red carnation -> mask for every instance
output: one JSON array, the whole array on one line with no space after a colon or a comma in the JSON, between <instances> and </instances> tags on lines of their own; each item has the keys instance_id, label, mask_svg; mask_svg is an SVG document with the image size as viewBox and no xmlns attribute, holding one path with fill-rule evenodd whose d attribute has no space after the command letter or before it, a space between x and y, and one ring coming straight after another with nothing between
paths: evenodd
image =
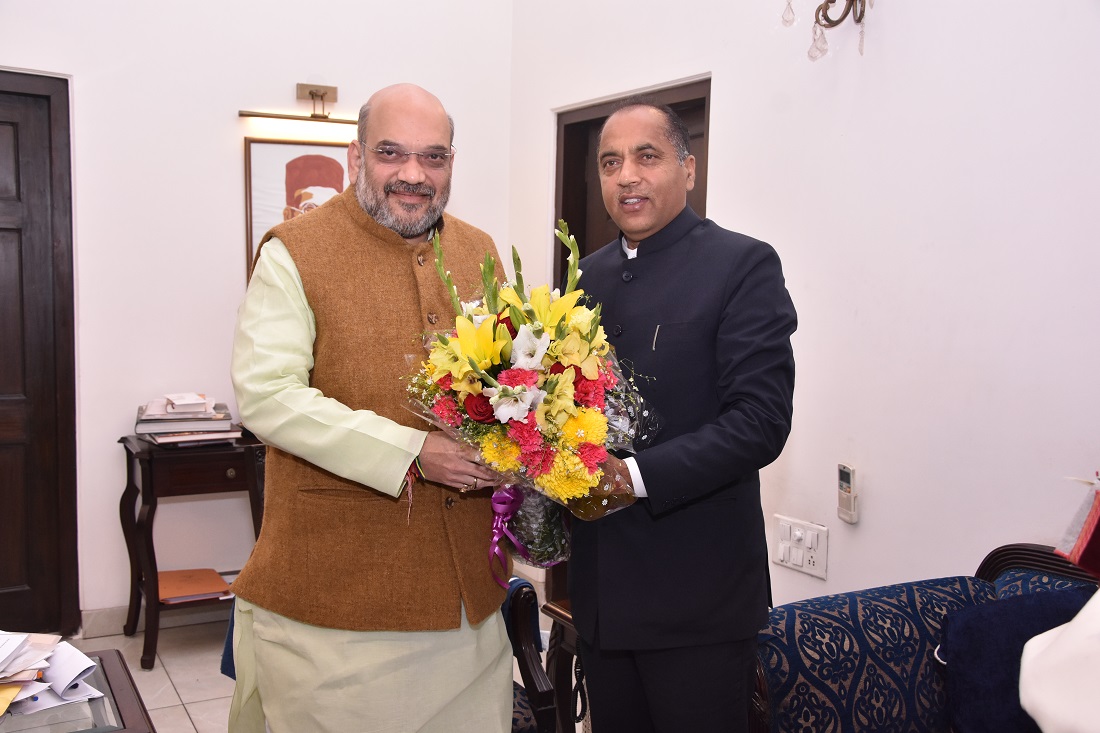
<instances>
[{"instance_id":1,"label":"red carnation","mask_svg":"<svg viewBox=\"0 0 1100 733\"><path fill-rule=\"evenodd\" d=\"M524 386L531 387L535 387L538 381L539 374L536 371L516 368L512 368L503 371L497 376L497 380L500 384L511 387Z\"/></svg>"},{"instance_id":2,"label":"red carnation","mask_svg":"<svg viewBox=\"0 0 1100 733\"><path fill-rule=\"evenodd\" d=\"M553 446L546 446L534 450L521 452L518 460L526 467L528 475L532 477L538 477L550 471L553 467L556 451Z\"/></svg>"},{"instance_id":3,"label":"red carnation","mask_svg":"<svg viewBox=\"0 0 1100 733\"><path fill-rule=\"evenodd\" d=\"M431 410L435 414L447 425L454 427L458 427L462 425L462 420L461 416L458 412L458 408L453 398L449 396L440 396L432 406Z\"/></svg>"},{"instance_id":4,"label":"red carnation","mask_svg":"<svg viewBox=\"0 0 1100 733\"><path fill-rule=\"evenodd\" d=\"M453 385L453 378L450 372L446 372L440 379L436 380L436 384L443 390L451 390Z\"/></svg>"},{"instance_id":5,"label":"red carnation","mask_svg":"<svg viewBox=\"0 0 1100 733\"><path fill-rule=\"evenodd\" d=\"M483 394L470 394L466 398L463 404L467 414L472 419L481 423L490 423L497 422L489 398Z\"/></svg>"},{"instance_id":6,"label":"red carnation","mask_svg":"<svg viewBox=\"0 0 1100 733\"><path fill-rule=\"evenodd\" d=\"M508 421L508 435L520 448L521 452L528 452L543 444L543 436L537 425L536 413L533 411L528 414L527 422L523 423L515 420Z\"/></svg>"},{"instance_id":7,"label":"red carnation","mask_svg":"<svg viewBox=\"0 0 1100 733\"><path fill-rule=\"evenodd\" d=\"M574 383L574 398L577 403L585 407L598 409L602 411L605 406L605 392L603 384L604 379L590 380L580 376Z\"/></svg>"},{"instance_id":8,"label":"red carnation","mask_svg":"<svg viewBox=\"0 0 1100 733\"><path fill-rule=\"evenodd\" d=\"M581 443L577 448L577 455L588 470L590 474L595 473L601 463L607 459L607 452L605 447L591 443Z\"/></svg>"}]
</instances>

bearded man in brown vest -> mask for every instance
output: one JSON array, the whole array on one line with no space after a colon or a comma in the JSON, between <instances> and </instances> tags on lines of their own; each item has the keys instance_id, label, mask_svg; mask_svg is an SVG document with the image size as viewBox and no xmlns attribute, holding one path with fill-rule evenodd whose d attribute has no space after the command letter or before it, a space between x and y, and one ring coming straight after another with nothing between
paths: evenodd
<instances>
[{"instance_id":1,"label":"bearded man in brown vest","mask_svg":"<svg viewBox=\"0 0 1100 733\"><path fill-rule=\"evenodd\" d=\"M404 376L413 370L407 355L423 358L422 334L454 325L449 295L435 271L431 236L437 232L459 295L472 295L481 281L479 263L496 248L487 234L445 213L453 166L453 123L436 96L404 83L377 91L360 111L357 140L348 145L348 169L353 185L318 208L275 227L263 239L238 319L231 373L242 422L268 445L263 529L251 556L232 588L236 595L234 650L237 680L228 729L236 733L375 732L502 733L510 729L512 663L500 608L505 592L492 578L488 560L492 515L489 495L500 477L478 462L478 451L431 430L405 407Z\"/></svg>"}]
</instances>

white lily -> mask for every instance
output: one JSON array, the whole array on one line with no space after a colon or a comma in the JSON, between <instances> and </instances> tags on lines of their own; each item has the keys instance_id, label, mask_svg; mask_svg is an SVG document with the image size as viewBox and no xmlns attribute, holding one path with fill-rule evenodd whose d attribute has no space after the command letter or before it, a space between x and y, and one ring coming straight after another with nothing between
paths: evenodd
<instances>
[{"instance_id":1,"label":"white lily","mask_svg":"<svg viewBox=\"0 0 1100 733\"><path fill-rule=\"evenodd\" d=\"M542 360L551 342L551 337L549 333L545 333L540 337L535 336L529 324L523 324L519 328L516 336L513 340L511 358L512 365L516 368L532 370L538 370L541 366Z\"/></svg>"},{"instance_id":2,"label":"white lily","mask_svg":"<svg viewBox=\"0 0 1100 733\"><path fill-rule=\"evenodd\" d=\"M521 385L514 387L502 386L498 388L490 387L484 388L482 393L489 398L490 404L493 408L496 419L503 424L513 419L523 423L527 423L527 416L534 407L541 403L545 396L545 392L536 388L531 388Z\"/></svg>"}]
</instances>

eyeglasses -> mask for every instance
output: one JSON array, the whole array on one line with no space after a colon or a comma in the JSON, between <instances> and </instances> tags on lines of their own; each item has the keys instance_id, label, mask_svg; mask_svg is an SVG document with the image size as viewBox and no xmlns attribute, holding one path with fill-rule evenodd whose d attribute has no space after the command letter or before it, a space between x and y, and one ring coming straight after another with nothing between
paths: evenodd
<instances>
[{"instance_id":1,"label":"eyeglasses","mask_svg":"<svg viewBox=\"0 0 1100 733\"><path fill-rule=\"evenodd\" d=\"M412 156L417 156L421 165L425 168L432 169L441 169L446 166L455 153L455 149L452 145L449 153L437 150L432 150L420 152L414 151L407 151L399 147L391 146L386 146L378 148L367 147L361 140L364 149L373 152L378 163L389 166L403 165Z\"/></svg>"}]
</instances>

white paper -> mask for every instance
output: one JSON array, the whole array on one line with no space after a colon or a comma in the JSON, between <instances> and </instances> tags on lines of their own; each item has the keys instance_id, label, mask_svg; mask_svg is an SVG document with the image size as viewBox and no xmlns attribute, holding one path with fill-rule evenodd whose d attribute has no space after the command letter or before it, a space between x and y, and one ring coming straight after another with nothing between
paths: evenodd
<instances>
[{"instance_id":1,"label":"white paper","mask_svg":"<svg viewBox=\"0 0 1100 733\"><path fill-rule=\"evenodd\" d=\"M95 670L95 662L67 642L60 642L56 647L53 653L49 658L50 666L43 674L43 681L47 683L54 692L66 699L78 699L73 696L81 681Z\"/></svg>"}]
</instances>

